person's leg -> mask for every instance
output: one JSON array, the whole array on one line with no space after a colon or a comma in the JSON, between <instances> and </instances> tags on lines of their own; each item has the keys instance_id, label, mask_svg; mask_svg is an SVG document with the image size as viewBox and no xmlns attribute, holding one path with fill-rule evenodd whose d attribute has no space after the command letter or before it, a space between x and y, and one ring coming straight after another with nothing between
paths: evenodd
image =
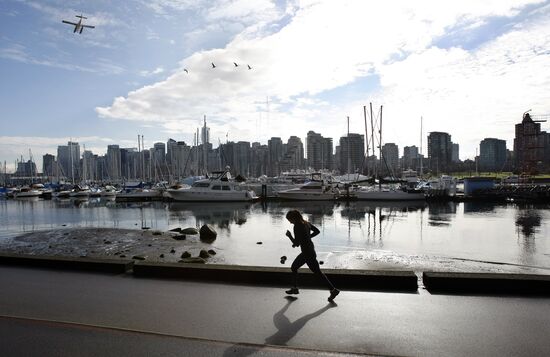
<instances>
[{"instance_id":1,"label":"person's leg","mask_svg":"<svg viewBox=\"0 0 550 357\"><path fill-rule=\"evenodd\" d=\"M293 286L291 289L286 291L287 294L297 294L300 292L299 291L297 287L297 283L298 269L306 263L306 261L305 257L301 252L295 259L291 265L291 269L293 277Z\"/></svg>"},{"instance_id":2,"label":"person's leg","mask_svg":"<svg viewBox=\"0 0 550 357\"><path fill-rule=\"evenodd\" d=\"M325 282L327 286L330 291L334 290L335 288L328 278L321 270L318 262L316 258L316 256L310 256L306 257L306 263L312 272L316 274L322 278Z\"/></svg>"}]
</instances>

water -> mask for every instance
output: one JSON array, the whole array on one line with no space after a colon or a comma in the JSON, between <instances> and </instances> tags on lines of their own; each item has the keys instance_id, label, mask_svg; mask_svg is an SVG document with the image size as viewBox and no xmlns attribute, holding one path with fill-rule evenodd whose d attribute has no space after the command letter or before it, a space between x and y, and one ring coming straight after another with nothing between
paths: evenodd
<instances>
[{"instance_id":1,"label":"water","mask_svg":"<svg viewBox=\"0 0 550 357\"><path fill-rule=\"evenodd\" d=\"M326 266L348 268L411 268L445 270L502 270L513 271L534 268L550 274L550 205L528 205L473 203L381 203L351 202L347 203L317 202L223 203L166 203L162 202L128 203L91 199L86 201L29 200L0 200L0 243L23 232L79 227L93 227L139 229L147 227L164 231L176 227L199 227L205 223L212 224L219 233L213 246L223 251L227 262L234 264L276 266L282 254L291 257L299 251L290 248L290 241L283 235L291 226L284 217L288 209L298 209L322 231L314 240L320 259L327 262Z\"/></svg>"}]
</instances>

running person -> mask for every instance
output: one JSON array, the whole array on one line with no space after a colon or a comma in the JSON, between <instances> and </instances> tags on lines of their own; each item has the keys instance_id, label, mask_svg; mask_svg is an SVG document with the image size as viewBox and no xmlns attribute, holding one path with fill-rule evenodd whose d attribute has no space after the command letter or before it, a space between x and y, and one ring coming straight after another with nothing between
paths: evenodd
<instances>
[{"instance_id":1,"label":"running person","mask_svg":"<svg viewBox=\"0 0 550 357\"><path fill-rule=\"evenodd\" d=\"M314 245L311 239L319 234L320 232L317 227L304 220L300 212L296 210L290 210L286 216L287 220L294 225L294 238L288 229L286 234L292 242L294 247L300 246L302 252L296 257L291 266L291 270L293 274L293 287L285 292L288 294L300 294L297 285L298 269L306 263L310 270L324 280L330 292L329 301L331 301L341 292L335 288L325 274L321 270L316 255Z\"/></svg>"}]
</instances>

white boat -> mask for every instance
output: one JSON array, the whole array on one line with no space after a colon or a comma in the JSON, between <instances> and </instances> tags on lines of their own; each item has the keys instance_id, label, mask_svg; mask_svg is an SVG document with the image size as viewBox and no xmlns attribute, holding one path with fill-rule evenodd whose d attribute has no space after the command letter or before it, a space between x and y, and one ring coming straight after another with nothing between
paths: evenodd
<instances>
[{"instance_id":1,"label":"white boat","mask_svg":"<svg viewBox=\"0 0 550 357\"><path fill-rule=\"evenodd\" d=\"M224 201L243 202L252 201L258 199L254 191L248 190L244 184L231 179L229 171L225 170L226 171L214 172L217 176L201 180L195 181L191 187L184 187L176 189L168 189L167 191L169 196L176 201Z\"/></svg>"},{"instance_id":2,"label":"white boat","mask_svg":"<svg viewBox=\"0 0 550 357\"><path fill-rule=\"evenodd\" d=\"M124 192L116 193L116 199L119 200L133 201L148 200L158 200L162 199L163 195L163 190L157 189L153 189L137 188L139 189L128 190Z\"/></svg>"},{"instance_id":3,"label":"white boat","mask_svg":"<svg viewBox=\"0 0 550 357\"><path fill-rule=\"evenodd\" d=\"M339 189L332 185L327 183L323 180L318 181L311 181L297 188L290 189L277 192L277 197L288 200L306 200L308 201L313 200L318 201L331 200L335 200L339 198L340 194Z\"/></svg>"},{"instance_id":4,"label":"white boat","mask_svg":"<svg viewBox=\"0 0 550 357\"><path fill-rule=\"evenodd\" d=\"M17 198L37 197L39 197L42 193L41 191L28 187L24 187L19 191L14 193L14 197Z\"/></svg>"},{"instance_id":5,"label":"white boat","mask_svg":"<svg viewBox=\"0 0 550 357\"><path fill-rule=\"evenodd\" d=\"M100 190L99 193L100 197L115 197L117 194L116 188L112 186L108 185L109 186L105 186L105 188Z\"/></svg>"},{"instance_id":6,"label":"white boat","mask_svg":"<svg viewBox=\"0 0 550 357\"><path fill-rule=\"evenodd\" d=\"M356 190L350 194L359 200L394 201L414 201L425 200L425 196L424 192L420 191L412 190L405 190L397 188L367 189L360 188Z\"/></svg>"},{"instance_id":7,"label":"white boat","mask_svg":"<svg viewBox=\"0 0 550 357\"><path fill-rule=\"evenodd\" d=\"M87 187L83 187L76 185L70 193L69 195L70 197L79 198L89 197L91 192L91 190Z\"/></svg>"}]
</instances>

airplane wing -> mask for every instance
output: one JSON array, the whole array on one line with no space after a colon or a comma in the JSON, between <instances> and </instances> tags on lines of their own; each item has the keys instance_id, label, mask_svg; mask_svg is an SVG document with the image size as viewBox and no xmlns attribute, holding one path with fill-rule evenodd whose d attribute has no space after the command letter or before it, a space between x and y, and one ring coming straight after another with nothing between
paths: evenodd
<instances>
[{"instance_id":1,"label":"airplane wing","mask_svg":"<svg viewBox=\"0 0 550 357\"><path fill-rule=\"evenodd\" d=\"M95 26L85 25L81 25L82 27L91 28L95 28Z\"/></svg>"},{"instance_id":2,"label":"airplane wing","mask_svg":"<svg viewBox=\"0 0 550 357\"><path fill-rule=\"evenodd\" d=\"M77 24L78 23L69 22L71 21L62 20L63 23L70 24L76 26Z\"/></svg>"}]
</instances>

